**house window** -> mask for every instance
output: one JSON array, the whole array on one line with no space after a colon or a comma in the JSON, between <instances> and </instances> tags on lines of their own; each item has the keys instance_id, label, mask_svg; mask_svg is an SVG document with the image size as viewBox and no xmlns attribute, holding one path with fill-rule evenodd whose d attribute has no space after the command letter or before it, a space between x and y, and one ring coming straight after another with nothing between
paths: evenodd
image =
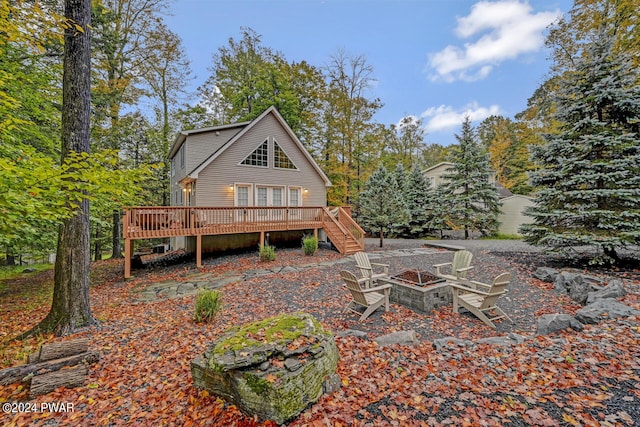
<instances>
[{"instance_id":1,"label":"house window","mask_svg":"<svg viewBox=\"0 0 640 427\"><path fill-rule=\"evenodd\" d=\"M185 165L185 152L184 145L180 148L179 152L180 162L180 168L183 169L184 169Z\"/></svg>"},{"instance_id":2,"label":"house window","mask_svg":"<svg viewBox=\"0 0 640 427\"><path fill-rule=\"evenodd\" d=\"M265 187L258 187L257 190L257 206L267 206L267 188Z\"/></svg>"},{"instance_id":3,"label":"house window","mask_svg":"<svg viewBox=\"0 0 640 427\"><path fill-rule=\"evenodd\" d=\"M264 167L268 167L268 140L266 140L248 156L240 163L243 165L255 166Z\"/></svg>"},{"instance_id":4,"label":"house window","mask_svg":"<svg viewBox=\"0 0 640 427\"><path fill-rule=\"evenodd\" d=\"M176 160L174 156L171 160L171 176L175 176L176 170Z\"/></svg>"},{"instance_id":5,"label":"house window","mask_svg":"<svg viewBox=\"0 0 640 427\"><path fill-rule=\"evenodd\" d=\"M283 205L282 200L282 188L273 188L272 191L272 196L273 206L281 206Z\"/></svg>"},{"instance_id":6,"label":"house window","mask_svg":"<svg viewBox=\"0 0 640 427\"><path fill-rule=\"evenodd\" d=\"M237 196L236 205L239 206L249 206L249 187L247 186L237 186L236 189L236 198Z\"/></svg>"},{"instance_id":7,"label":"house window","mask_svg":"<svg viewBox=\"0 0 640 427\"><path fill-rule=\"evenodd\" d=\"M300 195L301 193L300 188L289 188L289 206L301 206L301 202Z\"/></svg>"},{"instance_id":8,"label":"house window","mask_svg":"<svg viewBox=\"0 0 640 427\"><path fill-rule=\"evenodd\" d=\"M274 139L274 168L291 169L298 169L295 165L286 154L282 148L278 144Z\"/></svg>"},{"instance_id":9,"label":"house window","mask_svg":"<svg viewBox=\"0 0 640 427\"><path fill-rule=\"evenodd\" d=\"M275 187L257 186L256 189L256 206L284 206L284 187Z\"/></svg>"}]
</instances>

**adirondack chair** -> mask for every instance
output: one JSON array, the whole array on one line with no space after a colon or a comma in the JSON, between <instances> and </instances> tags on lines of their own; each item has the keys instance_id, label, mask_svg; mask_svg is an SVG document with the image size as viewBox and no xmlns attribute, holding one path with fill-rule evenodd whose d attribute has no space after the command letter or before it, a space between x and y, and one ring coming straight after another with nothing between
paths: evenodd
<instances>
[{"instance_id":1,"label":"adirondack chair","mask_svg":"<svg viewBox=\"0 0 640 427\"><path fill-rule=\"evenodd\" d=\"M357 267L360 269L362 276L358 281L366 287L370 287L380 278L385 278L389 277L389 264L371 263L366 252L358 252L354 254ZM382 268L382 272L373 273L373 267Z\"/></svg>"},{"instance_id":2,"label":"adirondack chair","mask_svg":"<svg viewBox=\"0 0 640 427\"><path fill-rule=\"evenodd\" d=\"M471 263L473 255L470 251L464 250L455 251L454 257L452 262L433 265L435 269L435 275L439 277L454 281L458 281L467 278L467 272L472 269ZM450 266L449 274L444 273L441 269L448 266Z\"/></svg>"},{"instance_id":3,"label":"adirondack chair","mask_svg":"<svg viewBox=\"0 0 640 427\"><path fill-rule=\"evenodd\" d=\"M453 312L457 313L460 306L468 310L486 324L495 329L495 325L493 321L503 318L512 321L496 304L498 299L507 292L506 288L511 279L511 273L504 273L497 276L490 285L474 281L465 281L464 284L454 283L450 283L453 294ZM467 283L473 286L466 286Z\"/></svg>"},{"instance_id":4,"label":"adirondack chair","mask_svg":"<svg viewBox=\"0 0 640 427\"><path fill-rule=\"evenodd\" d=\"M351 311L360 315L359 321L363 321L384 304L385 311L389 311L389 298L392 285L389 284L362 289L355 275L348 271L344 270L339 273L344 281L347 288L351 292L352 299L345 308L344 312ZM365 307L364 313L355 309L359 307Z\"/></svg>"}]
</instances>

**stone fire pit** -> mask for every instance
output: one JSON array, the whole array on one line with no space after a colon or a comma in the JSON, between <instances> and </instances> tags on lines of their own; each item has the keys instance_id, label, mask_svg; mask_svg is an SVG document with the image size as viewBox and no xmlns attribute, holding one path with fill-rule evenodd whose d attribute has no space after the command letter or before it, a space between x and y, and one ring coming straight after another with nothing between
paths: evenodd
<instances>
[{"instance_id":1,"label":"stone fire pit","mask_svg":"<svg viewBox=\"0 0 640 427\"><path fill-rule=\"evenodd\" d=\"M450 287L446 280L435 276L427 271L413 270L408 270L387 279L378 279L381 284L387 283L392 285L390 296L390 301L394 303L398 303L419 312L429 313L435 308L446 305L451 305L453 301L452 292Z\"/></svg>"}]
</instances>

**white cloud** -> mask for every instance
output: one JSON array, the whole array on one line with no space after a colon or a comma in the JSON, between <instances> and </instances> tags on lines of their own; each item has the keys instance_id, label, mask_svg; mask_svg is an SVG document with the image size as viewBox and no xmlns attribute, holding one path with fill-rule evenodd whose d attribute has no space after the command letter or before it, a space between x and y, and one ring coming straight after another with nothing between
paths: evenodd
<instances>
[{"instance_id":1,"label":"white cloud","mask_svg":"<svg viewBox=\"0 0 640 427\"><path fill-rule=\"evenodd\" d=\"M527 1L513 0L503 0L499 1L480 1L472 6L470 14L457 19L456 34L463 39L472 39L461 47L450 45L438 52L429 55L428 67L431 71L432 81L442 80L449 82L458 80L473 81L485 78L495 66L504 61L516 58L521 55L538 51L544 44L544 29L561 15L560 11L534 13Z\"/></svg>"},{"instance_id":2,"label":"white cloud","mask_svg":"<svg viewBox=\"0 0 640 427\"><path fill-rule=\"evenodd\" d=\"M492 105L488 107L480 107L477 103L473 103L457 110L450 106L442 105L425 110L420 116L425 122L424 126L427 133L443 132L448 131L454 131L459 129L465 117L468 115L472 122L479 122L492 115L499 115L503 113L498 105Z\"/></svg>"}]
</instances>

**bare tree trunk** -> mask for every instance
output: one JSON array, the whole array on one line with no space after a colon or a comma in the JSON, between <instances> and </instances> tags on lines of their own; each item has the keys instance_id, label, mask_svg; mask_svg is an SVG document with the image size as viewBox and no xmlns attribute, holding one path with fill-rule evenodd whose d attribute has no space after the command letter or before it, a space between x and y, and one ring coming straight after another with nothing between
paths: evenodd
<instances>
[{"instance_id":1,"label":"bare tree trunk","mask_svg":"<svg viewBox=\"0 0 640 427\"><path fill-rule=\"evenodd\" d=\"M63 221L59 230L54 279L54 290L51 310L44 320L30 331L22 336L51 331L58 335L66 335L77 328L97 323L90 310L89 294L90 242L89 201L84 199L73 216ZM90 28L91 0L65 0L65 18L69 24L65 31L64 40L62 128L62 143L61 158L63 162L72 150L79 153L89 151L90 95Z\"/></svg>"},{"instance_id":2,"label":"bare tree trunk","mask_svg":"<svg viewBox=\"0 0 640 427\"><path fill-rule=\"evenodd\" d=\"M112 247L112 253L111 258L115 259L119 259L124 258L122 251L121 241L120 239L121 235L120 214L120 210L113 210L113 224Z\"/></svg>"},{"instance_id":3,"label":"bare tree trunk","mask_svg":"<svg viewBox=\"0 0 640 427\"><path fill-rule=\"evenodd\" d=\"M101 228L99 224L96 225L96 230L94 238L94 261L99 261L103 258L102 257Z\"/></svg>"},{"instance_id":4,"label":"bare tree trunk","mask_svg":"<svg viewBox=\"0 0 640 427\"><path fill-rule=\"evenodd\" d=\"M9 266L14 266L15 264L15 257L12 250L9 248L7 248L6 253L6 265Z\"/></svg>"}]
</instances>

